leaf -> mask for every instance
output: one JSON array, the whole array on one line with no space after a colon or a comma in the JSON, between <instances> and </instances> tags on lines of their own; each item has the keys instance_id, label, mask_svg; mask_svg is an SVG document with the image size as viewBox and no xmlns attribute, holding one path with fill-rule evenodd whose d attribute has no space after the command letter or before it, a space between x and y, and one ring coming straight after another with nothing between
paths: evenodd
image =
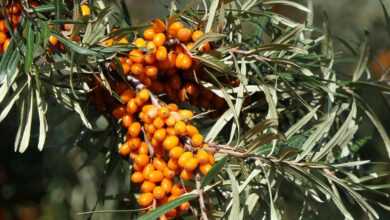
<instances>
[{"instance_id":1,"label":"leaf","mask_svg":"<svg viewBox=\"0 0 390 220\"><path fill-rule=\"evenodd\" d=\"M86 48L82 47L70 40L57 33L52 31L51 34L54 36L62 43L66 46L68 47L75 52L82 55L92 55L97 56L98 54L97 52L88 48Z\"/></svg>"},{"instance_id":2,"label":"leaf","mask_svg":"<svg viewBox=\"0 0 390 220\"><path fill-rule=\"evenodd\" d=\"M263 2L264 5L281 4L289 6L295 8L304 12L309 13L310 11L310 9L303 5L295 2L294 1L280 0L268 0Z\"/></svg>"},{"instance_id":3,"label":"leaf","mask_svg":"<svg viewBox=\"0 0 390 220\"><path fill-rule=\"evenodd\" d=\"M33 111L33 104L34 98L33 94L29 94L28 97L29 99L27 105L27 120L25 125L23 128L22 136L21 139L20 144L18 147L19 154L20 153L24 153L28 147L30 142L31 130L32 121Z\"/></svg>"},{"instance_id":4,"label":"leaf","mask_svg":"<svg viewBox=\"0 0 390 220\"><path fill-rule=\"evenodd\" d=\"M10 98L9 102L6 105L3 109L0 114L0 122L2 122L8 114L9 112L12 108L15 103L20 97L21 92L23 91L27 84L27 82L22 85L18 87L18 89L14 92Z\"/></svg>"},{"instance_id":5,"label":"leaf","mask_svg":"<svg viewBox=\"0 0 390 220\"><path fill-rule=\"evenodd\" d=\"M174 200L147 213L138 218L138 220L155 220L159 218L159 217L163 215L167 212L177 207L183 203L194 199L198 197L198 195L194 193L187 193L189 194L185 194Z\"/></svg>"},{"instance_id":6,"label":"leaf","mask_svg":"<svg viewBox=\"0 0 390 220\"><path fill-rule=\"evenodd\" d=\"M39 131L38 148L39 151L42 151L43 149L46 138L46 135L48 128L46 117L46 107L47 107L46 103L41 97L38 90L35 91L36 99L37 100L36 102L38 115L39 121Z\"/></svg>"},{"instance_id":7,"label":"leaf","mask_svg":"<svg viewBox=\"0 0 390 220\"><path fill-rule=\"evenodd\" d=\"M240 204L239 189L239 185L233 173L229 167L228 166L227 170L231 184L232 190L232 208L228 219L231 220L236 220L240 213Z\"/></svg>"},{"instance_id":8,"label":"leaf","mask_svg":"<svg viewBox=\"0 0 390 220\"><path fill-rule=\"evenodd\" d=\"M33 25L29 20L27 23L27 36L26 51L24 65L24 72L26 73L30 72L30 70L33 60L33 56L35 43L34 36Z\"/></svg>"},{"instance_id":9,"label":"leaf","mask_svg":"<svg viewBox=\"0 0 390 220\"><path fill-rule=\"evenodd\" d=\"M360 56L356 67L354 72L353 73L353 77L352 81L356 82L357 81L360 79L364 72L367 68L367 64L369 59L369 46L367 36L366 36L363 44L361 47L360 52Z\"/></svg>"},{"instance_id":10,"label":"leaf","mask_svg":"<svg viewBox=\"0 0 390 220\"><path fill-rule=\"evenodd\" d=\"M211 183L211 182L221 171L227 161L227 156L226 156L221 159L215 164L213 165L212 169L208 172L207 176L206 176L202 179L201 186L203 187Z\"/></svg>"},{"instance_id":11,"label":"leaf","mask_svg":"<svg viewBox=\"0 0 390 220\"><path fill-rule=\"evenodd\" d=\"M294 135L302 129L316 114L316 113L320 106L318 106L313 109L313 110L308 113L303 117L296 123L288 129L288 130L285 134L286 138L288 139Z\"/></svg>"},{"instance_id":12,"label":"leaf","mask_svg":"<svg viewBox=\"0 0 390 220\"><path fill-rule=\"evenodd\" d=\"M219 0L212 0L210 7L208 16L208 20L205 28L205 33L206 33L210 32L211 28L212 28L216 13L219 3Z\"/></svg>"},{"instance_id":13,"label":"leaf","mask_svg":"<svg viewBox=\"0 0 390 220\"><path fill-rule=\"evenodd\" d=\"M203 54L200 56L196 55L192 55L194 59L198 60L203 64L208 67L217 71L220 73L226 74L230 74L231 72L230 67L215 57L208 54Z\"/></svg>"},{"instance_id":14,"label":"leaf","mask_svg":"<svg viewBox=\"0 0 390 220\"><path fill-rule=\"evenodd\" d=\"M190 51L193 52L194 52L203 45L207 42L212 42L217 41L224 38L226 36L223 34L217 33L213 33L209 32L200 37L194 44Z\"/></svg>"}]
</instances>

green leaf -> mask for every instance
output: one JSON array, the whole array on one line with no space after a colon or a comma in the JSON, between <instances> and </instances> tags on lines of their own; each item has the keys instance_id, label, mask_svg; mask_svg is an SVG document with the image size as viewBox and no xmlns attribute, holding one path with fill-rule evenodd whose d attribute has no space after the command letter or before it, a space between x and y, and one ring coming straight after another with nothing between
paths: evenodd
<instances>
[{"instance_id":1,"label":"green leaf","mask_svg":"<svg viewBox=\"0 0 390 220\"><path fill-rule=\"evenodd\" d=\"M42 151L43 149L46 138L46 135L48 128L46 117L46 111L47 105L45 101L43 100L42 99L39 93L39 89L35 90L36 102L39 121L39 134L38 145L38 150Z\"/></svg>"},{"instance_id":2,"label":"green leaf","mask_svg":"<svg viewBox=\"0 0 390 220\"><path fill-rule=\"evenodd\" d=\"M361 47L360 52L360 56L356 67L354 72L353 73L353 79L351 79L355 82L359 80L363 74L367 69L367 65L369 58L369 48L368 39L366 35L363 45Z\"/></svg>"},{"instance_id":3,"label":"green leaf","mask_svg":"<svg viewBox=\"0 0 390 220\"><path fill-rule=\"evenodd\" d=\"M288 129L288 130L285 134L286 138L288 139L294 135L302 129L316 114L320 106L318 106L313 109L313 110L308 113L303 117L296 123Z\"/></svg>"},{"instance_id":4,"label":"green leaf","mask_svg":"<svg viewBox=\"0 0 390 220\"><path fill-rule=\"evenodd\" d=\"M210 32L213 25L217 9L219 4L219 0L212 0L209 11L208 17L207 21L208 19L205 29L205 33L206 33Z\"/></svg>"},{"instance_id":5,"label":"green leaf","mask_svg":"<svg viewBox=\"0 0 390 220\"><path fill-rule=\"evenodd\" d=\"M51 34L54 36L67 47L68 47L75 52L79 54L86 55L92 55L97 56L98 54L97 52L88 48L82 47L70 40L57 33L52 31Z\"/></svg>"},{"instance_id":6,"label":"green leaf","mask_svg":"<svg viewBox=\"0 0 390 220\"><path fill-rule=\"evenodd\" d=\"M8 103L6 105L3 109L0 114L0 122L2 122L8 114L14 105L17 100L19 100L20 96L20 95L27 85L27 82L22 85L20 85L17 89L12 95L9 99Z\"/></svg>"},{"instance_id":7,"label":"green leaf","mask_svg":"<svg viewBox=\"0 0 390 220\"><path fill-rule=\"evenodd\" d=\"M33 112L33 106L34 98L33 94L30 93L28 96L27 107L26 123L25 126L24 125L20 143L20 144L17 148L19 152L20 153L24 153L28 147L30 142L31 131Z\"/></svg>"},{"instance_id":8,"label":"green leaf","mask_svg":"<svg viewBox=\"0 0 390 220\"><path fill-rule=\"evenodd\" d=\"M239 189L239 185L233 173L230 168L229 166L227 169L232 189L232 208L228 219L231 220L236 220L240 213L240 204Z\"/></svg>"},{"instance_id":9,"label":"green leaf","mask_svg":"<svg viewBox=\"0 0 390 220\"><path fill-rule=\"evenodd\" d=\"M226 36L223 34L217 33L213 33L209 32L200 37L194 44L190 51L193 52L194 52L203 45L207 42L212 42L217 41L224 38Z\"/></svg>"},{"instance_id":10,"label":"green leaf","mask_svg":"<svg viewBox=\"0 0 390 220\"><path fill-rule=\"evenodd\" d=\"M157 208L152 211L145 214L138 218L138 220L155 220L159 218L159 217L163 215L167 212L177 207L183 203L194 199L198 197L198 195L194 193L187 193L189 194L185 194L174 200L164 205Z\"/></svg>"},{"instance_id":11,"label":"green leaf","mask_svg":"<svg viewBox=\"0 0 390 220\"><path fill-rule=\"evenodd\" d=\"M26 47L26 51L24 65L24 69L25 73L31 72L30 71L30 69L33 61L33 57L35 42L34 37L33 24L29 21L27 21L27 37L26 42L27 40Z\"/></svg>"}]
</instances>

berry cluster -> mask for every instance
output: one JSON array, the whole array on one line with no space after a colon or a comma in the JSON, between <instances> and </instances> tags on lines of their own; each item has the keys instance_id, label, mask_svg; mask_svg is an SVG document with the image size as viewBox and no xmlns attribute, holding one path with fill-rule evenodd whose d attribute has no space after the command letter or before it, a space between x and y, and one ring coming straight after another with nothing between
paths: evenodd
<instances>
[{"instance_id":1,"label":"berry cluster","mask_svg":"<svg viewBox=\"0 0 390 220\"><path fill-rule=\"evenodd\" d=\"M207 145L198 130L191 122L193 115L192 111L178 108L177 104L157 104L151 100L151 92L147 89L143 89L135 93L133 90L124 88L119 91L122 102L127 104L116 107L112 112L113 116L121 121L122 126L127 129L126 141L119 148L119 154L123 157L132 159L132 170L131 181L139 186L141 194L137 198L138 203L141 207L150 208L160 205L173 200L186 192L187 189L180 183L183 181L191 181L197 171L206 176L214 163L214 156L210 153L203 149ZM190 203L187 202L182 204L177 208L170 211L160 219L168 218L172 218L187 211L190 207Z\"/></svg>"},{"instance_id":2,"label":"berry cluster","mask_svg":"<svg viewBox=\"0 0 390 220\"><path fill-rule=\"evenodd\" d=\"M151 26L144 30L143 38L136 38L133 43L136 48L130 51L128 56L120 57L121 66L125 75L131 75L139 80L154 93L159 94L165 93L171 101L178 102L189 102L193 105L207 109L212 109L223 110L226 106L224 99L216 95L209 90L197 84L194 74L198 65L192 57L190 50L194 47L194 43L200 39L204 34L201 30L193 30L187 27L181 22L177 21L166 24L161 20L157 19L153 21ZM205 53L211 50L210 44L207 41L198 50Z\"/></svg>"},{"instance_id":3,"label":"berry cluster","mask_svg":"<svg viewBox=\"0 0 390 220\"><path fill-rule=\"evenodd\" d=\"M7 4L5 12L7 17L3 17L2 18L0 14L0 54L4 53L7 49L10 43L10 36L9 31L6 24L6 18L8 19L13 28L16 28L20 22L21 18L21 8L22 10L20 3L12 3L8 5Z\"/></svg>"}]
</instances>

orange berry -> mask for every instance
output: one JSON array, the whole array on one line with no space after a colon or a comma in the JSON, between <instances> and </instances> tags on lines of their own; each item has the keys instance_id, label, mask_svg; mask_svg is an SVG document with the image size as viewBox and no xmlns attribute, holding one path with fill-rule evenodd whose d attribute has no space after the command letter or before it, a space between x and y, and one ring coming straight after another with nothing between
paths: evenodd
<instances>
[{"instance_id":1,"label":"orange berry","mask_svg":"<svg viewBox=\"0 0 390 220\"><path fill-rule=\"evenodd\" d=\"M146 66L145 69L145 74L149 77L153 79L156 79L158 74L158 70L156 66Z\"/></svg>"},{"instance_id":2,"label":"orange berry","mask_svg":"<svg viewBox=\"0 0 390 220\"><path fill-rule=\"evenodd\" d=\"M129 51L129 58L130 58L132 62L137 63L143 63L144 61L144 56L142 51L137 49L136 49Z\"/></svg>"},{"instance_id":3,"label":"orange berry","mask_svg":"<svg viewBox=\"0 0 390 220\"><path fill-rule=\"evenodd\" d=\"M172 195L168 197L167 202L170 202L176 199L177 199L178 195Z\"/></svg>"},{"instance_id":4,"label":"orange berry","mask_svg":"<svg viewBox=\"0 0 390 220\"><path fill-rule=\"evenodd\" d=\"M132 164L134 165L132 166L135 171L142 171L143 169L143 167L136 164ZM132 154L134 154L133 152ZM132 160L134 160L133 158Z\"/></svg>"},{"instance_id":5,"label":"orange berry","mask_svg":"<svg viewBox=\"0 0 390 220\"><path fill-rule=\"evenodd\" d=\"M149 179L151 172L153 172L155 170L153 165L151 164L147 164L143 169L142 171L143 175L146 179Z\"/></svg>"},{"instance_id":6,"label":"orange berry","mask_svg":"<svg viewBox=\"0 0 390 220\"><path fill-rule=\"evenodd\" d=\"M198 160L200 164L205 164L209 162L209 153L202 149L199 149L197 152L196 157Z\"/></svg>"},{"instance_id":7,"label":"orange berry","mask_svg":"<svg viewBox=\"0 0 390 220\"><path fill-rule=\"evenodd\" d=\"M190 120L193 116L193 112L189 110L183 109L184 110L179 110L179 114L180 114L182 120Z\"/></svg>"},{"instance_id":8,"label":"orange berry","mask_svg":"<svg viewBox=\"0 0 390 220\"><path fill-rule=\"evenodd\" d=\"M159 217L159 220L168 220L168 218L164 215L163 215Z\"/></svg>"},{"instance_id":9,"label":"orange berry","mask_svg":"<svg viewBox=\"0 0 390 220\"><path fill-rule=\"evenodd\" d=\"M182 203L179 207L180 211L184 212L189 210L190 206L190 203L189 202L186 202Z\"/></svg>"},{"instance_id":10,"label":"orange berry","mask_svg":"<svg viewBox=\"0 0 390 220\"><path fill-rule=\"evenodd\" d=\"M153 160L153 164L154 168L158 170L163 171L167 166L164 160L163 160L159 158L154 158Z\"/></svg>"},{"instance_id":11,"label":"orange berry","mask_svg":"<svg viewBox=\"0 0 390 220\"><path fill-rule=\"evenodd\" d=\"M163 46L166 40L166 38L165 34L161 33L156 34L153 38L153 43L158 47Z\"/></svg>"},{"instance_id":12,"label":"orange berry","mask_svg":"<svg viewBox=\"0 0 390 220\"><path fill-rule=\"evenodd\" d=\"M168 160L168 165L167 163L168 168L174 171L178 169L179 168L178 164L178 160L172 159L172 158Z\"/></svg>"},{"instance_id":13,"label":"orange berry","mask_svg":"<svg viewBox=\"0 0 390 220\"><path fill-rule=\"evenodd\" d=\"M168 109L169 108L164 106L160 108L158 112L158 114L161 118L165 118L169 117L170 113L170 110Z\"/></svg>"},{"instance_id":14,"label":"orange berry","mask_svg":"<svg viewBox=\"0 0 390 220\"><path fill-rule=\"evenodd\" d=\"M210 154L209 155L209 162L212 166L215 162L215 160L214 155Z\"/></svg>"},{"instance_id":15,"label":"orange berry","mask_svg":"<svg viewBox=\"0 0 390 220\"><path fill-rule=\"evenodd\" d=\"M173 23L168 27L168 31L169 35L174 36L176 36L177 32L185 26L180 22L175 22Z\"/></svg>"},{"instance_id":16,"label":"orange berry","mask_svg":"<svg viewBox=\"0 0 390 220\"><path fill-rule=\"evenodd\" d=\"M203 143L204 138L203 137L201 134L196 134L192 136L191 141L192 145L195 147L201 147Z\"/></svg>"},{"instance_id":17,"label":"orange berry","mask_svg":"<svg viewBox=\"0 0 390 220\"><path fill-rule=\"evenodd\" d=\"M128 113L132 114L136 113L138 109L138 105L135 103L135 99L131 99L127 104L127 108L126 109Z\"/></svg>"},{"instance_id":18,"label":"orange berry","mask_svg":"<svg viewBox=\"0 0 390 220\"><path fill-rule=\"evenodd\" d=\"M178 146L173 148L169 151L169 157L173 159L179 159L182 154L184 153L184 149L181 147Z\"/></svg>"},{"instance_id":19,"label":"orange berry","mask_svg":"<svg viewBox=\"0 0 390 220\"><path fill-rule=\"evenodd\" d=\"M151 136L153 135L156 130L156 128L152 125L154 124L145 124L145 129L147 133Z\"/></svg>"},{"instance_id":20,"label":"orange berry","mask_svg":"<svg viewBox=\"0 0 390 220\"><path fill-rule=\"evenodd\" d=\"M165 167L163 171L163 174L165 178L169 178L170 179L174 178L176 173L174 172L176 171L171 170L167 167Z\"/></svg>"},{"instance_id":21,"label":"orange berry","mask_svg":"<svg viewBox=\"0 0 390 220\"><path fill-rule=\"evenodd\" d=\"M89 16L91 13L90 7L88 5L84 4L80 6L81 11L81 15L84 16Z\"/></svg>"},{"instance_id":22,"label":"orange berry","mask_svg":"<svg viewBox=\"0 0 390 220\"><path fill-rule=\"evenodd\" d=\"M176 67L180 69L186 70L190 68L192 65L192 60L187 54L183 53L179 53L176 59Z\"/></svg>"},{"instance_id":23,"label":"orange berry","mask_svg":"<svg viewBox=\"0 0 390 220\"><path fill-rule=\"evenodd\" d=\"M191 42L191 43L186 44L187 49L190 50L195 46L195 44Z\"/></svg>"},{"instance_id":24,"label":"orange berry","mask_svg":"<svg viewBox=\"0 0 390 220\"><path fill-rule=\"evenodd\" d=\"M155 170L153 171L149 174L148 179L152 182L156 183L161 182L164 177L164 176L162 172L158 170Z\"/></svg>"},{"instance_id":25,"label":"orange berry","mask_svg":"<svg viewBox=\"0 0 390 220\"><path fill-rule=\"evenodd\" d=\"M134 45L139 48L143 48L146 47L146 43L144 39L142 38L138 38L134 41Z\"/></svg>"},{"instance_id":26,"label":"orange berry","mask_svg":"<svg viewBox=\"0 0 390 220\"><path fill-rule=\"evenodd\" d=\"M168 213L167 211L165 215L170 219L175 218L177 215L177 210L176 209L172 209L168 211Z\"/></svg>"},{"instance_id":27,"label":"orange berry","mask_svg":"<svg viewBox=\"0 0 390 220\"><path fill-rule=\"evenodd\" d=\"M132 90L128 89L126 89L120 96L122 102L125 103L129 102L130 99L134 97L134 92Z\"/></svg>"},{"instance_id":28,"label":"orange berry","mask_svg":"<svg viewBox=\"0 0 390 220\"><path fill-rule=\"evenodd\" d=\"M204 34L202 31L198 30L196 32L195 30L192 34L192 40L195 42L201 38Z\"/></svg>"},{"instance_id":29,"label":"orange berry","mask_svg":"<svg viewBox=\"0 0 390 220\"><path fill-rule=\"evenodd\" d=\"M127 157L130 153L131 150L130 149L127 143L122 144L119 148L119 154L124 157Z\"/></svg>"},{"instance_id":30,"label":"orange berry","mask_svg":"<svg viewBox=\"0 0 390 220\"><path fill-rule=\"evenodd\" d=\"M161 199L165 197L165 191L162 187L158 186L154 188L153 191L153 195L155 199Z\"/></svg>"},{"instance_id":31,"label":"orange berry","mask_svg":"<svg viewBox=\"0 0 390 220\"><path fill-rule=\"evenodd\" d=\"M178 146L179 142L179 138L176 136L168 136L163 142L163 147L167 150L169 150L175 147L176 146Z\"/></svg>"},{"instance_id":32,"label":"orange berry","mask_svg":"<svg viewBox=\"0 0 390 220\"><path fill-rule=\"evenodd\" d=\"M185 191L184 190L179 184L176 184L172 186L171 193L173 195L178 196L182 195Z\"/></svg>"},{"instance_id":33,"label":"orange berry","mask_svg":"<svg viewBox=\"0 0 390 220\"><path fill-rule=\"evenodd\" d=\"M116 118L119 119L123 117L125 115L126 111L124 107L122 106L120 106L116 108L112 111L112 115Z\"/></svg>"},{"instance_id":34,"label":"orange berry","mask_svg":"<svg viewBox=\"0 0 390 220\"><path fill-rule=\"evenodd\" d=\"M130 68L130 72L135 75L139 75L143 73L144 72L144 68L142 64L140 63L135 63L131 65Z\"/></svg>"},{"instance_id":35,"label":"orange berry","mask_svg":"<svg viewBox=\"0 0 390 220\"><path fill-rule=\"evenodd\" d=\"M167 126L174 126L176 122L176 121L175 117L171 116L169 116L166 120L165 122Z\"/></svg>"},{"instance_id":36,"label":"orange berry","mask_svg":"<svg viewBox=\"0 0 390 220\"><path fill-rule=\"evenodd\" d=\"M177 105L173 103L169 104L168 103L167 108L171 111L178 111L178 109L179 109Z\"/></svg>"},{"instance_id":37,"label":"orange berry","mask_svg":"<svg viewBox=\"0 0 390 220\"><path fill-rule=\"evenodd\" d=\"M156 62L156 58L154 54L146 54L144 57L144 59L145 63L150 65L155 63Z\"/></svg>"},{"instance_id":38,"label":"orange berry","mask_svg":"<svg viewBox=\"0 0 390 220\"><path fill-rule=\"evenodd\" d=\"M143 89L139 91L137 95L137 97L139 97L142 102L144 102L148 101L150 97L150 93L149 90L145 89Z\"/></svg>"},{"instance_id":39,"label":"orange berry","mask_svg":"<svg viewBox=\"0 0 390 220\"><path fill-rule=\"evenodd\" d=\"M149 193L143 193L138 197L137 201L140 206L145 207L146 207L152 204L154 197L152 193L148 192Z\"/></svg>"},{"instance_id":40,"label":"orange berry","mask_svg":"<svg viewBox=\"0 0 390 220\"><path fill-rule=\"evenodd\" d=\"M4 19L1 19L0 22L0 32L7 33L8 31L6 24Z\"/></svg>"},{"instance_id":41,"label":"orange berry","mask_svg":"<svg viewBox=\"0 0 390 220\"><path fill-rule=\"evenodd\" d=\"M144 181L144 177L142 173L137 171L138 172L134 172L131 176L131 181L135 183L140 183Z\"/></svg>"},{"instance_id":42,"label":"orange berry","mask_svg":"<svg viewBox=\"0 0 390 220\"><path fill-rule=\"evenodd\" d=\"M149 159L148 155L142 154L139 155L138 154L134 160L135 163L141 166L145 166L149 163Z\"/></svg>"},{"instance_id":43,"label":"orange berry","mask_svg":"<svg viewBox=\"0 0 390 220\"><path fill-rule=\"evenodd\" d=\"M150 181L144 181L142 184L140 189L142 190L140 191L145 193L148 192L152 192L155 187L155 183L154 183Z\"/></svg>"},{"instance_id":44,"label":"orange berry","mask_svg":"<svg viewBox=\"0 0 390 220\"><path fill-rule=\"evenodd\" d=\"M161 182L160 186L166 191L164 192L171 192L172 186L172 181L170 179L164 178Z\"/></svg>"},{"instance_id":45,"label":"orange berry","mask_svg":"<svg viewBox=\"0 0 390 220\"><path fill-rule=\"evenodd\" d=\"M180 157L178 161L178 164L179 166L184 168L188 160L189 161L192 157L193 159L193 153L191 152L184 152Z\"/></svg>"},{"instance_id":46,"label":"orange berry","mask_svg":"<svg viewBox=\"0 0 390 220\"><path fill-rule=\"evenodd\" d=\"M199 163L198 159L194 157L193 157L189 159L184 163L184 169L188 171L192 171L191 172L195 170L197 167Z\"/></svg>"},{"instance_id":47,"label":"orange berry","mask_svg":"<svg viewBox=\"0 0 390 220\"><path fill-rule=\"evenodd\" d=\"M128 131L129 135L132 137L138 137L141 131L141 124L138 122L134 122L129 126Z\"/></svg>"},{"instance_id":48,"label":"orange berry","mask_svg":"<svg viewBox=\"0 0 390 220\"><path fill-rule=\"evenodd\" d=\"M192 32L191 29L187 28L182 28L178 30L176 34L176 38L182 42L186 42L190 40L192 36Z\"/></svg>"},{"instance_id":49,"label":"orange berry","mask_svg":"<svg viewBox=\"0 0 390 220\"><path fill-rule=\"evenodd\" d=\"M160 33L165 31L165 24L162 20L158 19L156 19L152 21L152 26L153 30L157 33Z\"/></svg>"},{"instance_id":50,"label":"orange berry","mask_svg":"<svg viewBox=\"0 0 390 220\"><path fill-rule=\"evenodd\" d=\"M154 37L156 33L154 29L152 28L148 28L144 31L143 36L145 40L153 40L153 36Z\"/></svg>"},{"instance_id":51,"label":"orange berry","mask_svg":"<svg viewBox=\"0 0 390 220\"><path fill-rule=\"evenodd\" d=\"M156 56L155 54L157 60L159 61L163 61L167 59L168 55L168 53L166 47L162 46L159 46L156 52Z\"/></svg>"},{"instance_id":52,"label":"orange berry","mask_svg":"<svg viewBox=\"0 0 390 220\"><path fill-rule=\"evenodd\" d=\"M138 154L148 154L149 151L148 146L145 142L142 142L138 150Z\"/></svg>"},{"instance_id":53,"label":"orange berry","mask_svg":"<svg viewBox=\"0 0 390 220\"><path fill-rule=\"evenodd\" d=\"M175 129L171 127L167 127L169 128L166 128L167 134L171 136L175 136L176 134Z\"/></svg>"},{"instance_id":54,"label":"orange berry","mask_svg":"<svg viewBox=\"0 0 390 220\"><path fill-rule=\"evenodd\" d=\"M186 127L186 131L188 136L192 137L197 134L199 134L199 132L197 128L195 126L191 125L187 125Z\"/></svg>"},{"instance_id":55,"label":"orange berry","mask_svg":"<svg viewBox=\"0 0 390 220\"><path fill-rule=\"evenodd\" d=\"M153 122L153 125L157 128L162 128L164 125L165 124L163 119L159 117L156 117Z\"/></svg>"},{"instance_id":56,"label":"orange berry","mask_svg":"<svg viewBox=\"0 0 390 220\"><path fill-rule=\"evenodd\" d=\"M191 171L184 169L183 169L180 174L180 178L187 181L191 179L192 177L192 171Z\"/></svg>"},{"instance_id":57,"label":"orange berry","mask_svg":"<svg viewBox=\"0 0 390 220\"><path fill-rule=\"evenodd\" d=\"M185 135L186 133L186 124L182 121L177 121L174 128L176 133L179 135Z\"/></svg>"},{"instance_id":58,"label":"orange berry","mask_svg":"<svg viewBox=\"0 0 390 220\"><path fill-rule=\"evenodd\" d=\"M199 167L200 170L203 175L207 175L210 170L211 170L212 166L213 165L207 164L201 164Z\"/></svg>"},{"instance_id":59,"label":"orange berry","mask_svg":"<svg viewBox=\"0 0 390 220\"><path fill-rule=\"evenodd\" d=\"M164 140L166 136L166 130L163 128L161 128L157 130L156 131L153 136L153 140L154 138L157 142L161 142L164 141Z\"/></svg>"},{"instance_id":60,"label":"orange berry","mask_svg":"<svg viewBox=\"0 0 390 220\"><path fill-rule=\"evenodd\" d=\"M128 75L131 70L131 66L127 63L123 63L122 66L123 73L126 75Z\"/></svg>"},{"instance_id":61,"label":"orange berry","mask_svg":"<svg viewBox=\"0 0 390 220\"><path fill-rule=\"evenodd\" d=\"M133 138L129 139L127 143L128 143L129 147L132 151L138 150L141 145L142 142L140 138L136 137L138 138Z\"/></svg>"},{"instance_id":62,"label":"orange berry","mask_svg":"<svg viewBox=\"0 0 390 220\"><path fill-rule=\"evenodd\" d=\"M50 44L54 46L56 46L58 44L58 40L55 36L51 35L50 34L49 40ZM2 42L1 41L1 36L0 38L0 43L4 43ZM1 31L0 33L1 35Z\"/></svg>"},{"instance_id":63,"label":"orange berry","mask_svg":"<svg viewBox=\"0 0 390 220\"><path fill-rule=\"evenodd\" d=\"M122 118L122 126L126 128L128 128L131 124L133 121L133 117L130 115L124 115Z\"/></svg>"}]
</instances>

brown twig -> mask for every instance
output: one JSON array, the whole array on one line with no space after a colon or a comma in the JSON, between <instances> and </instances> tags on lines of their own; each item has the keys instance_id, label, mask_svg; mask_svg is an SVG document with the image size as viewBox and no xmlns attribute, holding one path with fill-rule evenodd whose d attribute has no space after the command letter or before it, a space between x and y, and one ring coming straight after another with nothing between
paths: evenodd
<instances>
[{"instance_id":1,"label":"brown twig","mask_svg":"<svg viewBox=\"0 0 390 220\"><path fill-rule=\"evenodd\" d=\"M195 181L196 179L196 184L197 192L199 196L198 200L199 202L201 214L201 220L208 220L205 203L204 201L203 190L201 187L201 178L199 174L196 174Z\"/></svg>"}]
</instances>

